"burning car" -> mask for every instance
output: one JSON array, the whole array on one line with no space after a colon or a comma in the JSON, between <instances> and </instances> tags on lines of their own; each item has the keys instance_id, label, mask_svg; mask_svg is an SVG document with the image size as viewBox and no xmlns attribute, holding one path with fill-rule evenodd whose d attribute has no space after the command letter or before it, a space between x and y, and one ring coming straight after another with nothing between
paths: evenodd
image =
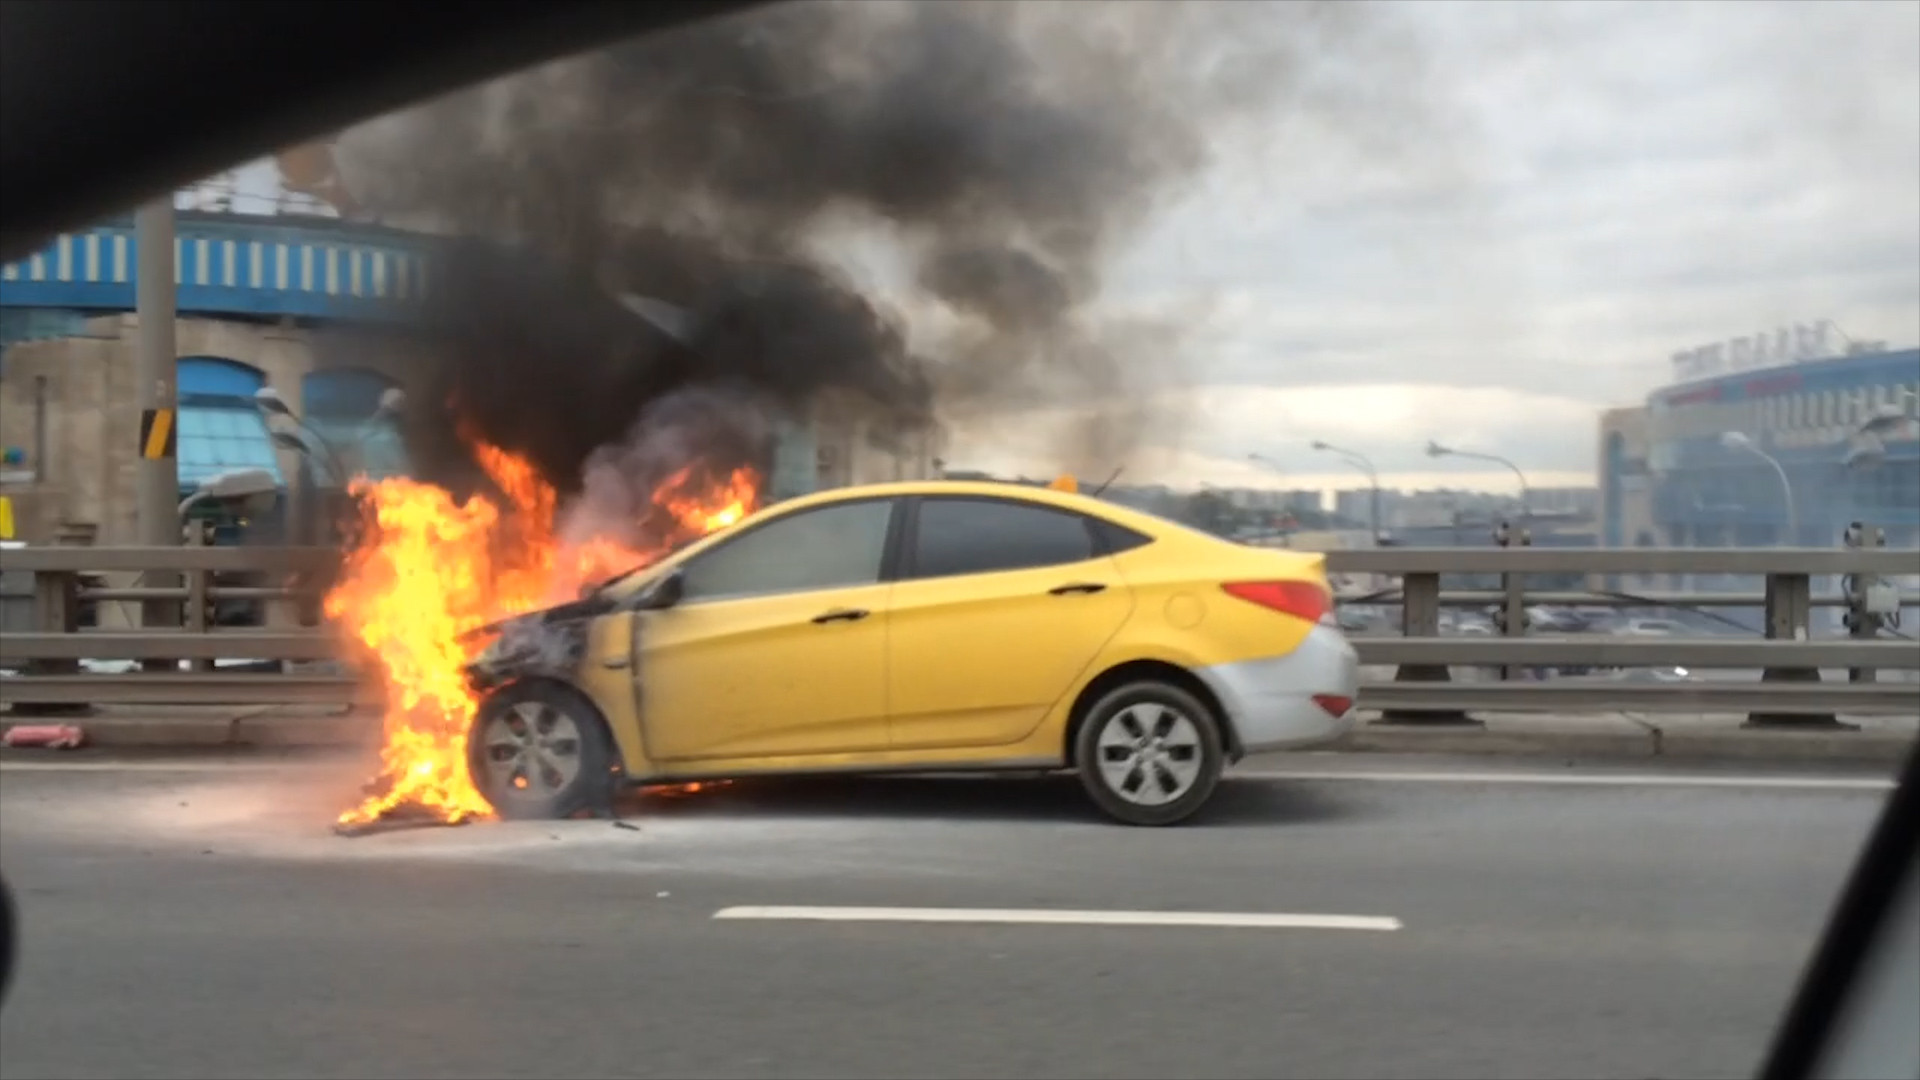
<instances>
[{"instance_id":1,"label":"burning car","mask_svg":"<svg viewBox=\"0 0 1920 1080\"><path fill-rule=\"evenodd\" d=\"M1323 555L1238 546L1163 519L1071 492L989 483L937 481L839 489L780 503L561 603L484 628L491 642L461 670L475 706L459 763L473 792L504 817L557 817L606 806L617 787L787 773L1073 769L1098 808L1122 823L1163 826L1187 819L1208 802L1227 764L1250 752L1322 743L1347 729L1357 687L1357 657L1332 621Z\"/></svg>"}]
</instances>

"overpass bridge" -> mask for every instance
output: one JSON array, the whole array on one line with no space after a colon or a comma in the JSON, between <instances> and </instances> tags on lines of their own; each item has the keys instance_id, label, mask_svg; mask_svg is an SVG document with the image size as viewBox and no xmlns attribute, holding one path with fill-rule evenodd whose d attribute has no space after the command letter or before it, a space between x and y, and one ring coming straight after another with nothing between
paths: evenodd
<instances>
[{"instance_id":1,"label":"overpass bridge","mask_svg":"<svg viewBox=\"0 0 1920 1080\"><path fill-rule=\"evenodd\" d=\"M179 316L223 319L386 323L402 316L431 289L431 238L378 225L319 217L264 216L183 210L177 212L174 258ZM0 267L0 344L72 335L91 317L134 310L134 277L138 247L131 215L53 237L41 250Z\"/></svg>"},{"instance_id":2,"label":"overpass bridge","mask_svg":"<svg viewBox=\"0 0 1920 1080\"><path fill-rule=\"evenodd\" d=\"M282 509L255 517L247 527L256 540L293 524L283 514L300 493L331 485L328 463L350 460L355 470L379 476L405 468L399 433L377 405L395 375L357 355L334 358L316 344L315 330L334 326L373 330L397 324L416 311L433 287L435 238L378 225L313 216L261 215L179 210L175 238L178 469L183 496L208 476L234 469L264 469L281 481ZM137 444L139 413L134 384L135 286L140 244L129 215L54 236L37 251L0 267L0 409L8 467L0 481L15 536L42 542L67 529L91 530L103 544L131 539L133 496L127 449ZM305 437L322 441L319 465L308 452L277 444L254 403L254 393L270 386L302 417Z\"/></svg>"}]
</instances>

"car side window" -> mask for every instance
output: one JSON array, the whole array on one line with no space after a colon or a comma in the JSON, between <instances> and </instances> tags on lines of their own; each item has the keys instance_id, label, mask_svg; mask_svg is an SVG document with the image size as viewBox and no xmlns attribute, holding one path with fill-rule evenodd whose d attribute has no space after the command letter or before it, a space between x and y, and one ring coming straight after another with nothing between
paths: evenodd
<instances>
[{"instance_id":1,"label":"car side window","mask_svg":"<svg viewBox=\"0 0 1920 1080\"><path fill-rule=\"evenodd\" d=\"M1085 517L1070 512L1004 499L931 497L919 502L913 549L912 577L927 578L1017 570L1080 562L1096 556L1093 534Z\"/></svg>"},{"instance_id":2,"label":"car side window","mask_svg":"<svg viewBox=\"0 0 1920 1080\"><path fill-rule=\"evenodd\" d=\"M878 498L802 511L757 527L690 560L684 570L683 602L790 593L880 582L894 501Z\"/></svg>"}]
</instances>

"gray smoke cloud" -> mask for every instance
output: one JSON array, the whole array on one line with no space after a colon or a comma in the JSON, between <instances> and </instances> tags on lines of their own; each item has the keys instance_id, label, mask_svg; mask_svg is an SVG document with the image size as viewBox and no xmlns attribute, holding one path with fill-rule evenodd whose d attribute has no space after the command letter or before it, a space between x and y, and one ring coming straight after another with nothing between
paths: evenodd
<instances>
[{"instance_id":1,"label":"gray smoke cloud","mask_svg":"<svg viewBox=\"0 0 1920 1080\"><path fill-rule=\"evenodd\" d=\"M1363 73L1382 16L1368 3L1143 3L848 0L783 4L558 63L430 104L349 135L342 149L359 202L397 222L424 223L487 243L464 243L442 265L425 328L433 357L411 436L429 472L461 458L455 418L491 441L529 453L552 481L572 492L624 445L650 404L691 386L722 384L743 390L765 414L803 411L824 393L857 392L908 425L929 425L941 413L1068 402L1107 403L1058 437L1057 466L1102 472L1123 462L1150 423L1163 439L1178 417L1148 417L1132 391L1147 368L1181 364L1178 328L1116 326L1098 310L1109 264L1138 228L1208 162L1215 139L1255 136L1277 103L1292 103L1365 141L1409 110L1393 93L1349 94L1349 83L1409 78L1406 57L1394 54L1388 76ZM906 281L861 282L819 255L821 234L849 230L883 234L907 260ZM665 333L615 296L663 299L690 313L683 332ZM941 334L915 334L881 294L945 309ZM764 461L764 444L739 460Z\"/></svg>"},{"instance_id":2,"label":"gray smoke cloud","mask_svg":"<svg viewBox=\"0 0 1920 1080\"><path fill-rule=\"evenodd\" d=\"M725 387L705 385L682 388L647 403L624 437L592 450L581 466L579 492L562 511L556 534L563 547L599 539L614 541L629 549L645 552L669 547L697 538L701 532L675 519L670 507L661 505L660 495L697 494L724 487L729 478L722 463L752 460L773 435L766 422L768 411L752 387L737 384Z\"/></svg>"}]
</instances>

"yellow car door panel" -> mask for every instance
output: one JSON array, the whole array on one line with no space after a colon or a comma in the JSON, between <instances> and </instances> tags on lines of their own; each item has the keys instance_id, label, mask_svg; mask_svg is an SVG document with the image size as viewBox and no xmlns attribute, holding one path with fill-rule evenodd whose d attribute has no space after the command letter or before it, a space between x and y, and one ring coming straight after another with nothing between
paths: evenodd
<instances>
[{"instance_id":1,"label":"yellow car door panel","mask_svg":"<svg viewBox=\"0 0 1920 1080\"><path fill-rule=\"evenodd\" d=\"M635 683L650 758L669 762L882 751L889 745L885 680L890 586L882 580L895 500L871 499L813 508L766 522L686 562L681 599L663 610L645 612L637 622L639 663Z\"/></svg>"},{"instance_id":2,"label":"yellow car door panel","mask_svg":"<svg viewBox=\"0 0 1920 1080\"><path fill-rule=\"evenodd\" d=\"M889 605L887 682L893 744L896 750L1008 745L1028 738L1054 705L1078 681L1132 612L1133 596L1081 516L1012 499L927 497L918 501L905 545L908 553Z\"/></svg>"}]
</instances>

